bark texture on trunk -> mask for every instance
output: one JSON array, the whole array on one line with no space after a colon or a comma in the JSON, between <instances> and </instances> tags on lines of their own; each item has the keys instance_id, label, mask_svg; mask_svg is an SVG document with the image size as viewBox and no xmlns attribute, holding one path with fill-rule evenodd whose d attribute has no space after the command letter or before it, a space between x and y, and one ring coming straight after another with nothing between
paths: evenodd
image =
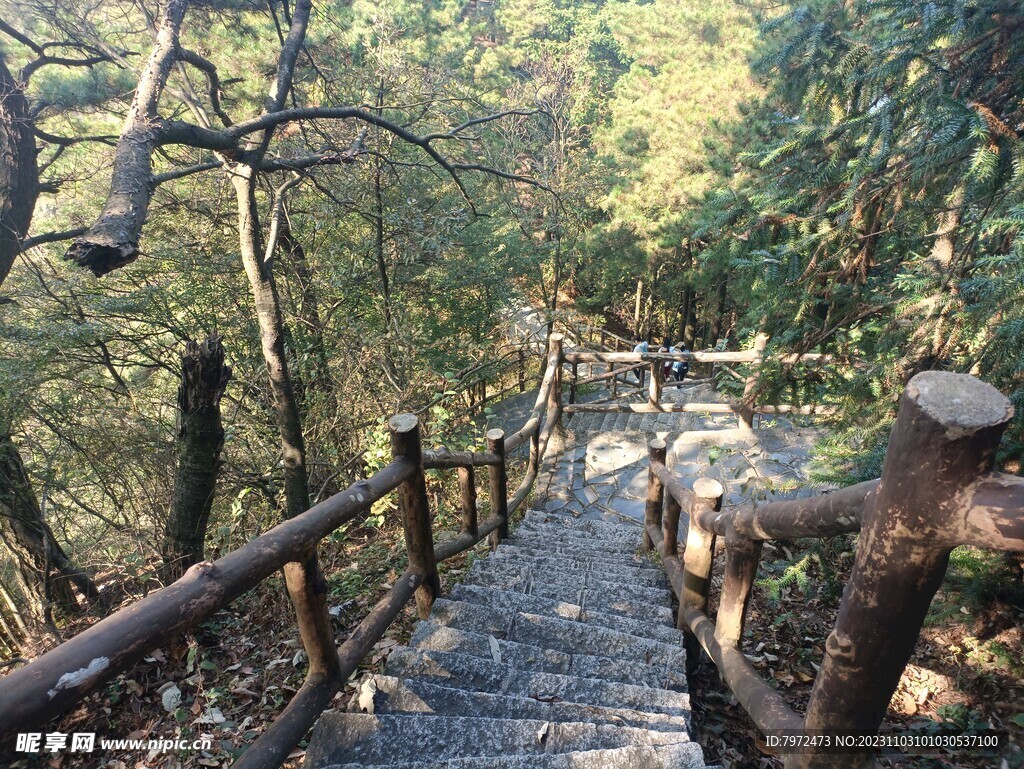
<instances>
[{"instance_id":1,"label":"bark texture on trunk","mask_svg":"<svg viewBox=\"0 0 1024 769\"><path fill-rule=\"evenodd\" d=\"M28 103L20 86L7 68L2 55L0 55L0 285L4 282L20 250L20 243L27 233L38 194L38 174L35 143L30 120Z\"/></svg>"},{"instance_id":2,"label":"bark texture on trunk","mask_svg":"<svg viewBox=\"0 0 1024 769\"><path fill-rule=\"evenodd\" d=\"M236 194L241 256L245 272L249 281L256 312L262 350L268 373L281 443L286 502L286 517L294 517L310 507L305 445L297 396L287 360L285 344L286 334L280 300L271 265L264 259L255 192L255 171L249 166L238 165L233 169L232 180Z\"/></svg>"},{"instance_id":3,"label":"bark texture on trunk","mask_svg":"<svg viewBox=\"0 0 1024 769\"><path fill-rule=\"evenodd\" d=\"M180 425L178 435L178 455L172 508L166 525L163 552L165 582L169 583L181 577L186 569L203 559L205 536L214 495L224 437L220 411L220 401L231 375L231 368L224 363L224 350L220 337L213 334L201 343L189 341L182 356L182 374L178 392L178 402Z\"/></svg>"},{"instance_id":4,"label":"bark texture on trunk","mask_svg":"<svg viewBox=\"0 0 1024 769\"><path fill-rule=\"evenodd\" d=\"M44 519L42 510L17 447L9 434L3 433L0 437L0 537L17 562L19 579L31 602L30 610L34 621L42 623L46 620L49 607L55 606L66 612L78 610L78 602L72 587L76 586L87 599L95 600L101 597L93 581L73 563L55 539Z\"/></svg>"}]
</instances>

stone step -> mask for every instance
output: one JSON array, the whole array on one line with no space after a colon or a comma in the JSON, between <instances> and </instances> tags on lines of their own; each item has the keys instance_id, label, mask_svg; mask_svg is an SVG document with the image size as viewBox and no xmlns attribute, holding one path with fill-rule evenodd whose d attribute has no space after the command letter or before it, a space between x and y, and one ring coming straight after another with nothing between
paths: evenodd
<instances>
[{"instance_id":1,"label":"stone step","mask_svg":"<svg viewBox=\"0 0 1024 769\"><path fill-rule=\"evenodd\" d=\"M388 657L384 673L393 677L421 680L443 686L504 695L625 709L685 717L690 717L690 696L685 692L573 675L519 670L514 666L462 653L395 647Z\"/></svg>"},{"instance_id":2,"label":"stone step","mask_svg":"<svg viewBox=\"0 0 1024 769\"><path fill-rule=\"evenodd\" d=\"M527 555L522 550L510 548L506 549L499 548L487 559L496 563L510 563L514 565L526 565L539 571L554 571L566 574L591 574L600 578L654 587L663 587L668 583L664 572L650 567L645 568L627 565L607 563L595 563L586 559L576 559Z\"/></svg>"},{"instance_id":3,"label":"stone step","mask_svg":"<svg viewBox=\"0 0 1024 769\"><path fill-rule=\"evenodd\" d=\"M490 635L461 630L427 621L418 623L408 645L416 648L444 652L453 652L477 657L493 663L499 657L501 663L522 671L544 672L615 681L653 688L662 688L683 692L687 691L687 679L683 670L664 664L659 665L595 655L573 654L494 638ZM494 653L492 639L498 644L498 655Z\"/></svg>"},{"instance_id":4,"label":"stone step","mask_svg":"<svg viewBox=\"0 0 1024 769\"><path fill-rule=\"evenodd\" d=\"M556 722L584 722L635 727L654 731L689 732L690 724L688 718L617 708L610 708L566 702L547 702L528 697L514 697L447 687L416 680L374 675L362 682L349 710L371 714L424 713L446 716L460 716L468 714L485 718L527 719Z\"/></svg>"},{"instance_id":5,"label":"stone step","mask_svg":"<svg viewBox=\"0 0 1024 769\"><path fill-rule=\"evenodd\" d=\"M603 539L599 533L594 533L549 523L534 523L525 521L515 527L512 537L508 541L513 544L524 540L544 546L555 545L570 548L577 548L584 552L589 552L589 548L594 547L596 552L602 552L617 556L630 557L637 553L641 542L642 534L641 527L624 524L620 526L621 534L632 534L627 538L614 539ZM552 516L559 515L564 521L569 517L556 514L548 514Z\"/></svg>"},{"instance_id":6,"label":"stone step","mask_svg":"<svg viewBox=\"0 0 1024 769\"><path fill-rule=\"evenodd\" d=\"M552 584L562 584L581 587L602 584L618 588L642 588L657 590L667 596L669 595L664 585L648 584L655 580L634 579L630 576L602 572L598 573L572 569L537 568L537 563L519 562L507 559L489 557L475 562L466 576L482 573L489 573L503 577L514 578L525 575L535 575Z\"/></svg>"},{"instance_id":7,"label":"stone step","mask_svg":"<svg viewBox=\"0 0 1024 769\"><path fill-rule=\"evenodd\" d=\"M522 612L565 619L576 622L594 625L663 641L670 644L678 644L681 637L674 624L671 613L658 619L647 617L637 618L603 612L579 605L501 589L470 585L457 585L448 596L448 600L459 601L484 607L489 610L507 612Z\"/></svg>"},{"instance_id":8,"label":"stone step","mask_svg":"<svg viewBox=\"0 0 1024 769\"><path fill-rule=\"evenodd\" d=\"M508 566L529 568L539 572L564 575L560 581L570 578L583 581L585 574L595 578L624 584L660 588L666 587L667 579L663 572L651 569L644 570L622 566L609 566L605 568L593 568L585 561L576 562L565 559L549 558L503 554L500 548L489 557L480 561L480 565L489 564L498 567Z\"/></svg>"},{"instance_id":9,"label":"stone step","mask_svg":"<svg viewBox=\"0 0 1024 769\"><path fill-rule=\"evenodd\" d=\"M675 627L675 614L668 606L633 600L611 600L598 589L585 588L575 591L575 595L545 595L541 583L533 583L533 588L541 589L510 590L503 586L463 584L454 587L448 597L457 600L465 600L475 603L484 603L492 599L509 606L515 603L523 610L528 610L518 597L524 595L552 603L543 611L543 604L538 603L535 613L544 614L553 612L558 616L577 620L582 612L589 614L597 613L622 617ZM497 596L498 591L508 593L505 597ZM570 606L580 609L574 613Z\"/></svg>"},{"instance_id":10,"label":"stone step","mask_svg":"<svg viewBox=\"0 0 1024 769\"><path fill-rule=\"evenodd\" d=\"M615 558L632 559L644 556L640 553L641 531L639 527L635 527L636 539L628 545L611 544L597 538L593 535L562 528L551 530L540 527L532 528L516 527L513 534L505 543L518 547L556 553L565 551L607 558Z\"/></svg>"},{"instance_id":11,"label":"stone step","mask_svg":"<svg viewBox=\"0 0 1024 769\"><path fill-rule=\"evenodd\" d=\"M655 637L608 628L588 622L579 622L525 612L495 609L462 602L439 599L434 603L431 619L437 623L530 645L562 651L628 659L657 664L679 664L684 656L681 633L671 629L678 639L675 645ZM682 664L678 669L686 669Z\"/></svg>"},{"instance_id":12,"label":"stone step","mask_svg":"<svg viewBox=\"0 0 1024 769\"><path fill-rule=\"evenodd\" d=\"M574 519L561 516L557 516L537 510L528 510L519 526L531 528L543 526L547 532L548 527L569 529L592 535L597 539L607 543L621 544L632 547L639 541L641 534L640 526L624 523L615 523L586 519Z\"/></svg>"},{"instance_id":13,"label":"stone step","mask_svg":"<svg viewBox=\"0 0 1024 769\"><path fill-rule=\"evenodd\" d=\"M558 559L589 567L593 569L607 567L613 570L632 569L653 572L661 576L663 571L641 555L635 550L632 554L606 554L594 553L569 545L553 545L543 549L536 549L506 540L495 553L507 557Z\"/></svg>"},{"instance_id":14,"label":"stone step","mask_svg":"<svg viewBox=\"0 0 1024 769\"><path fill-rule=\"evenodd\" d=\"M695 743L679 743L672 745L651 747L645 746L555 754L500 756L482 756L435 762L408 762L373 765L359 764L328 764L318 769L717 769L713 767L705 767L702 752Z\"/></svg>"},{"instance_id":15,"label":"stone step","mask_svg":"<svg viewBox=\"0 0 1024 769\"><path fill-rule=\"evenodd\" d=\"M598 579L588 574L586 580L534 570L526 566L491 563L486 559L475 564L465 576L464 583L507 589L553 599L579 603L583 599L583 591L588 592L590 605L598 606L604 600L608 605L617 604L645 603L654 606L671 607L671 592L662 589Z\"/></svg>"},{"instance_id":16,"label":"stone step","mask_svg":"<svg viewBox=\"0 0 1024 769\"><path fill-rule=\"evenodd\" d=\"M687 732L659 732L631 727L599 725L582 722L557 723L538 720L527 720L423 715L419 714L374 715L331 712L323 715L316 725L306 756L306 766L317 766L343 759L367 764L412 761L427 755L435 760L496 755L533 755L638 746L652 746L689 742Z\"/></svg>"}]
</instances>

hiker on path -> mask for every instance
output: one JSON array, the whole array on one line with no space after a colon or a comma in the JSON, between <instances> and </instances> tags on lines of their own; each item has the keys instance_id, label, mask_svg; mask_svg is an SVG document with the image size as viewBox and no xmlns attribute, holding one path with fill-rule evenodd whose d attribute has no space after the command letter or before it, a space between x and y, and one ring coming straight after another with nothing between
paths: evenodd
<instances>
[{"instance_id":1,"label":"hiker on path","mask_svg":"<svg viewBox=\"0 0 1024 769\"><path fill-rule=\"evenodd\" d=\"M676 381L681 382L685 379L689 369L689 361L682 360L674 362L672 369ZM690 351L681 342L678 348L674 348L674 352L686 353Z\"/></svg>"},{"instance_id":2,"label":"hiker on path","mask_svg":"<svg viewBox=\"0 0 1024 769\"><path fill-rule=\"evenodd\" d=\"M632 352L637 353L645 354L649 352L649 345L646 339L638 335L635 339L636 344ZM641 391L644 387L645 375L645 364L641 364L634 371L638 381Z\"/></svg>"}]
</instances>

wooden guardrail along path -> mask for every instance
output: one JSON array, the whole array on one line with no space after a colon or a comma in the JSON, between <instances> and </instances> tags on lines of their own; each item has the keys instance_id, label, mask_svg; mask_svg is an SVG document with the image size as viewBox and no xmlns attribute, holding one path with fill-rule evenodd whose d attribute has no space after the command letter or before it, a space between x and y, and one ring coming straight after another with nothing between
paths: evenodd
<instances>
[{"instance_id":1,"label":"wooden guardrail along path","mask_svg":"<svg viewBox=\"0 0 1024 769\"><path fill-rule=\"evenodd\" d=\"M665 465L664 442L651 442L645 544L658 549L680 604L678 623L689 632L690 648L703 647L760 729L766 733L796 732L806 734L876 733L914 647L930 603L943 578L951 549L962 544L1008 551L1024 551L1024 478L992 472L996 448L1013 412L1008 399L992 387L968 375L929 371L915 376L906 387L892 432L881 478L815 498L721 510L721 485L705 479L689 490L682 487ZM740 649L744 619L757 569L762 544L765 540L831 536L860 531L855 563L805 716L800 718L757 673ZM871 753L807 752L787 757L787 769L870 767ZM726 539L725 576L715 623L707 612L715 537ZM689 528L682 559L676 551L675 538L681 507L690 510Z\"/></svg>"},{"instance_id":2,"label":"wooden guardrail along path","mask_svg":"<svg viewBox=\"0 0 1024 769\"><path fill-rule=\"evenodd\" d=\"M1013 408L994 388L966 375L930 372L913 377L904 394L881 479L809 499L722 509L722 485L704 477L688 488L671 473L663 441L651 441L644 525L625 534L660 554L665 577L655 577L649 563L634 563L615 527L573 525L572 517L529 513L522 544L509 543L511 517L526 504L563 413L594 411L594 404L565 403L564 370L569 368L569 401L576 392L575 364L602 363L610 368L584 381L616 385L619 373L647 365L651 374L648 403L608 403L622 413L734 412L750 427L755 413L788 413L785 405L756 405L757 372L766 351L763 337L752 351L678 354L563 351L561 334L550 336L540 389L524 425L513 433L491 428L483 451L422 450L418 417L400 414L389 421L394 459L384 469L215 561L195 565L178 581L104 620L0 680L0 737L39 728L175 635L190 629L288 564L307 563L318 542L389 494L397 494L410 566L343 644L337 647L315 581L291 593L309 666L305 682L274 722L235 763L242 768L279 766L411 599L428 626L461 617L477 631L489 627L482 652L491 665L524 664L590 656L596 678L603 666L625 677L582 691L578 682L551 676L542 680L560 688L547 709L525 702L435 691L425 683L392 690L394 708L427 699L439 706L559 715L561 725L551 736L568 753L602 751L603 766L675 765L703 767L702 753L689 742L689 719L668 681L706 651L759 727L765 730L877 730L954 547L960 544L1024 552L1024 479L992 472L995 451ZM740 648L744 619L765 539L825 536L861 532L854 569L806 714L801 718L754 670ZM740 403L661 404L661 368L665 360L752 364ZM496 551L493 574L460 591L468 604L497 602L487 615L443 602L437 564L487 539ZM427 468L457 471L463 524L456 537L435 543L424 476ZM623 683L651 671L633 666L635 652L647 643L671 643L678 637L679 653L667 653L664 683L638 693ZM490 623L518 621L553 632L533 650L519 648ZM649 589L664 582L679 596L679 611L661 628L642 627L641 615L662 616ZM867 766L867 755L806 754L787 756L789 768ZM715 621L707 613L716 537L725 538L725 579ZM599 662L597 649L572 624L598 617L600 643L619 644L618 661ZM529 445L523 480L510 490L508 453ZM486 473L491 515L480 521L477 508L477 473ZM504 751L533 728L506 723ZM547 765L533 747L506 767ZM454 734L485 736L478 722L448 723ZM608 724L583 727L582 706L608 716ZM678 544L682 511L689 513L682 552ZM385 750L353 739L344 750ZM488 680L486 671L466 662L472 680ZM525 700L541 679L523 678ZM578 601L568 601L563 587L575 584ZM569 633L573 647L558 647L559 633ZM411 722L381 719L399 731ZM829 356L801 356L828 365ZM369 723L356 718L357 732Z\"/></svg>"}]
</instances>

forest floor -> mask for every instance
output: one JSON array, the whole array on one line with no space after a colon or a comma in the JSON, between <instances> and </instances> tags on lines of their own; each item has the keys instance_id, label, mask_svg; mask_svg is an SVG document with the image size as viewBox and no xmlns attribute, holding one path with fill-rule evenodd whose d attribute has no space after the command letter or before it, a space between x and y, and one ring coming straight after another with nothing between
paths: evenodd
<instances>
[{"instance_id":1,"label":"forest floor","mask_svg":"<svg viewBox=\"0 0 1024 769\"><path fill-rule=\"evenodd\" d=\"M895 734L933 734L942 728L956 734L977 734L989 727L999 734L1000 746L997 750L937 751L925 756L894 751L881 755L881 766L908 769L1021 769L1024 765L1024 584L999 555L959 547L953 554L946 580L934 600L914 654L891 701L883 731ZM759 672L781 691L791 706L803 713L828 634L834 626L841 592L854 562L849 540L845 537L828 544L766 543L762 560L761 580L754 592L743 647ZM707 761L730 769L781 769L782 761L759 732L707 659L693 682L693 702ZM721 589L723 558L716 558L715 587Z\"/></svg>"}]
</instances>

